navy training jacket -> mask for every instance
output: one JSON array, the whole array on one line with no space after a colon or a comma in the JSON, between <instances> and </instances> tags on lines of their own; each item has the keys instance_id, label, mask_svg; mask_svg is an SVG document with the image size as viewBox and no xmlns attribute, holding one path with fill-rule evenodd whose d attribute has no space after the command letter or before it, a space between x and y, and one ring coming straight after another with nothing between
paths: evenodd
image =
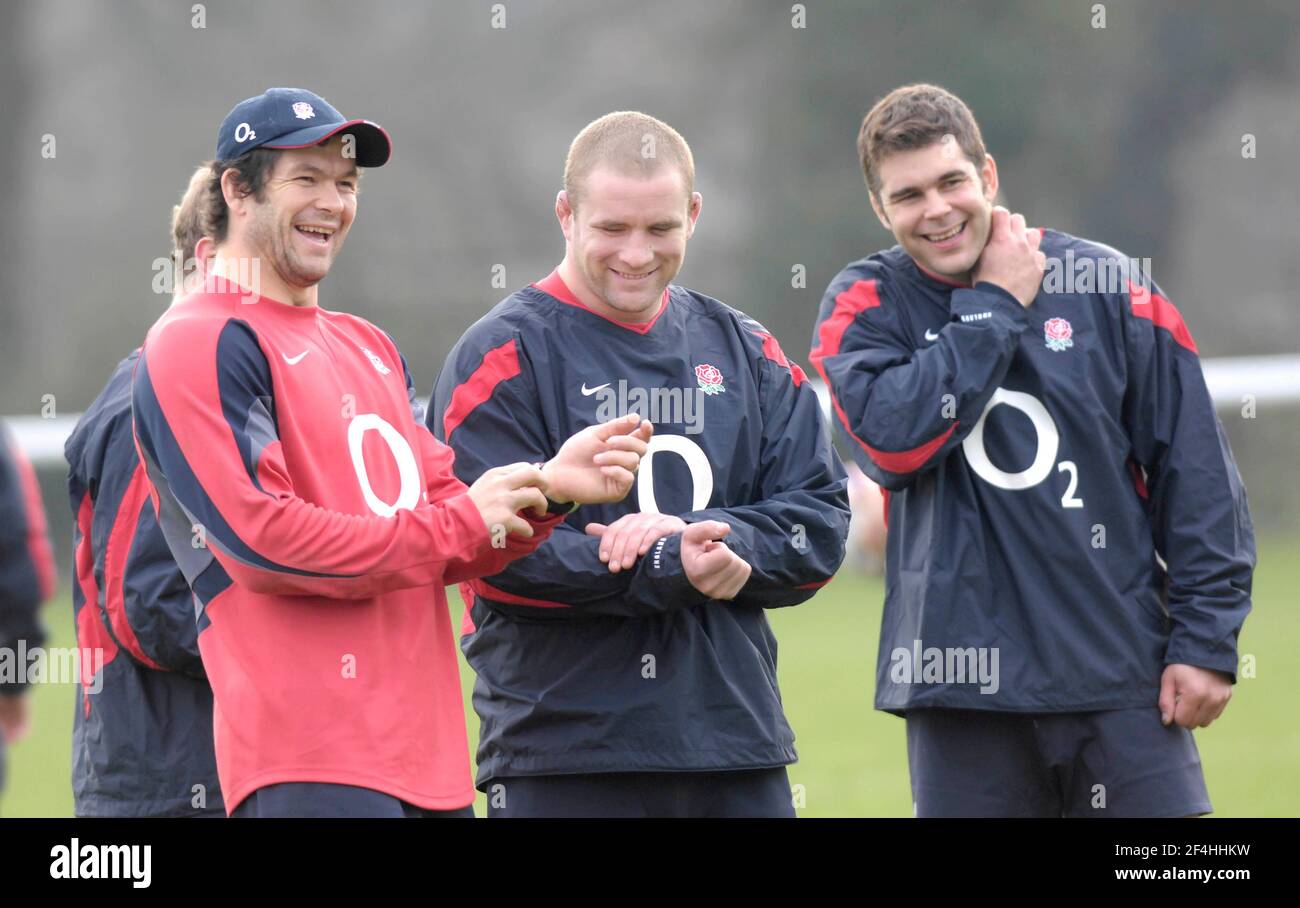
<instances>
[{"instance_id":1,"label":"navy training jacket","mask_svg":"<svg viewBox=\"0 0 1300 908\"><path fill-rule=\"evenodd\" d=\"M888 711L935 707L1022 711L1084 711L1155 705L1163 666L1179 662L1236 675L1238 634L1249 608L1255 550L1244 487L1206 387L1195 344L1176 308L1136 262L1105 246L1049 229L1041 242L1050 264L1039 294L1028 309L993 283L958 288L926 273L898 246L850 264L829 284L814 332L811 360L831 389L836 423L862 469L888 492L887 590L878 656L876 707Z\"/></svg>"},{"instance_id":2,"label":"navy training jacket","mask_svg":"<svg viewBox=\"0 0 1300 908\"><path fill-rule=\"evenodd\" d=\"M507 298L467 331L448 358L434 390L429 427L455 450L457 475L468 484L493 465L549 459L572 433L631 411L655 422L655 435L632 492L622 503L579 508L539 549L496 575L461 587L470 604L461 645L477 676L473 703L481 719L478 786L509 776L639 771L733 770L782 766L795 761L794 736L783 712L776 676L777 643L763 609L801 604L830 579L843 560L849 514L845 473L831 446L814 390L761 325L730 307L687 289L670 285L656 320L638 327L616 323L586 309L554 275ZM614 574L598 559L599 538L583 534L587 522L606 523L636 511L675 514L687 521L722 520L733 528L726 542L754 567L750 579L733 602L710 601L691 586L681 567L679 534L662 538L629 570Z\"/></svg>"}]
</instances>

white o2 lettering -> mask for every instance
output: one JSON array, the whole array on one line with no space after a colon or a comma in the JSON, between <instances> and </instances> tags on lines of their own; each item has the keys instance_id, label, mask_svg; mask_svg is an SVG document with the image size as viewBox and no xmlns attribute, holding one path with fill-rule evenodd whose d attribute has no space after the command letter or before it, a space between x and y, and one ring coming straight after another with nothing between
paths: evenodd
<instances>
[{"instance_id":1,"label":"white o2 lettering","mask_svg":"<svg viewBox=\"0 0 1300 908\"><path fill-rule=\"evenodd\" d=\"M256 133L247 122L241 122L236 128L234 136L236 142L242 143L256 138Z\"/></svg>"},{"instance_id":2,"label":"white o2 lettering","mask_svg":"<svg viewBox=\"0 0 1300 908\"><path fill-rule=\"evenodd\" d=\"M689 510L694 511L706 508L711 497L714 484L712 470L704 451L686 435L654 435L648 446L647 452L640 461L637 484L638 507L641 513L662 513L658 508L654 493L654 458L657 453L670 452L679 455L685 462L690 472L692 483L692 503Z\"/></svg>"},{"instance_id":3,"label":"white o2 lettering","mask_svg":"<svg viewBox=\"0 0 1300 908\"><path fill-rule=\"evenodd\" d=\"M420 490L420 479L417 461L406 439L399 431L376 413L357 414L348 424L348 439L349 451L364 499L374 513L383 517L392 517L397 511L413 509L419 500ZM386 444L397 465L401 484L397 500L392 504L385 502L376 495L369 480L362 452L362 444L365 433L370 430L377 431Z\"/></svg>"},{"instance_id":4,"label":"white o2 lettering","mask_svg":"<svg viewBox=\"0 0 1300 908\"><path fill-rule=\"evenodd\" d=\"M972 431L962 442L962 448L968 463L978 476L996 487L1012 491L1028 489L1044 481L1050 474L1059 449L1060 436L1054 421L1042 403L1031 394L1007 390L999 387L993 394ZM1031 420L1036 436L1035 455L1032 463L1023 471L1012 473L1001 470L992 463L985 448L983 433L988 414L999 404L1004 404L1025 414ZM1057 472L1067 472L1071 475L1068 487L1061 500L1062 508L1083 508L1083 499L1075 497L1078 483L1078 469L1074 461L1062 461L1057 467Z\"/></svg>"},{"instance_id":5,"label":"white o2 lettering","mask_svg":"<svg viewBox=\"0 0 1300 908\"><path fill-rule=\"evenodd\" d=\"M1058 464L1058 472L1068 472L1071 477L1066 491L1061 500L1062 508L1082 508L1084 505L1083 501L1075 496L1078 480L1078 470L1076 464L1072 461L1063 461Z\"/></svg>"}]
</instances>

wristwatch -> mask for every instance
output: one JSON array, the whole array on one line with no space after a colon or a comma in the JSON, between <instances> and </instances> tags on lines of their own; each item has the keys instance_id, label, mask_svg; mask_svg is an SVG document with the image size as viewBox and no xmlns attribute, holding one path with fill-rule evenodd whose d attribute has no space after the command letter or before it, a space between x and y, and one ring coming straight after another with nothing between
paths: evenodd
<instances>
[{"instance_id":1,"label":"wristwatch","mask_svg":"<svg viewBox=\"0 0 1300 908\"><path fill-rule=\"evenodd\" d=\"M580 504L576 501L563 503L552 500L547 497L548 504L547 515L567 515L571 514L579 508Z\"/></svg>"},{"instance_id":2,"label":"wristwatch","mask_svg":"<svg viewBox=\"0 0 1300 908\"><path fill-rule=\"evenodd\" d=\"M576 501L562 503L553 500L547 497L547 501L548 505L546 514L551 515L562 515L566 516L571 514L579 508L580 504ZM533 465L540 471L544 469L544 463L538 462Z\"/></svg>"}]
</instances>

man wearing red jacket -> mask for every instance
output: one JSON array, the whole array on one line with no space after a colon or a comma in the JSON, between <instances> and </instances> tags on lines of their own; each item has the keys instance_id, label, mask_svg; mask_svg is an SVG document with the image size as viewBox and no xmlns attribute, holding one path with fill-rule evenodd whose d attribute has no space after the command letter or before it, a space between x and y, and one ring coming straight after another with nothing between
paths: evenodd
<instances>
[{"instance_id":1,"label":"man wearing red jacket","mask_svg":"<svg viewBox=\"0 0 1300 908\"><path fill-rule=\"evenodd\" d=\"M500 571L511 560L534 550L575 502L619 501L628 491L651 430L636 417L596 425L571 437L545 465L516 464L489 469L468 488L453 474L453 454L424 428L405 361L387 334L359 317L319 308L316 294L356 215L358 167L381 167L392 152L387 133L369 121L347 120L320 97L300 89L273 89L234 107L219 130L213 173L210 234L217 246L206 287L167 312L149 332L133 383L135 429L142 459L156 492L160 526L195 596L201 655L213 689L218 770L228 810L239 816L412 816L468 814L473 797L460 686L444 585Z\"/></svg>"}]
</instances>

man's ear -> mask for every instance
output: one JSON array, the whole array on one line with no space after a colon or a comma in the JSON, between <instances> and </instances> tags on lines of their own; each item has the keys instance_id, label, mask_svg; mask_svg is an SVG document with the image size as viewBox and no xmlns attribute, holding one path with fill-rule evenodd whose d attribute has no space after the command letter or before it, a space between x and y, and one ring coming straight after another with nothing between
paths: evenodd
<instances>
[{"instance_id":1,"label":"man's ear","mask_svg":"<svg viewBox=\"0 0 1300 908\"><path fill-rule=\"evenodd\" d=\"M221 174L220 183L226 205L233 211L237 211L242 214L244 210L244 204L247 197L243 186L239 181L238 171L233 168L228 168Z\"/></svg>"},{"instance_id":2,"label":"man's ear","mask_svg":"<svg viewBox=\"0 0 1300 908\"><path fill-rule=\"evenodd\" d=\"M869 191L869 197L872 209L885 229L892 232L892 227L876 193Z\"/></svg>"},{"instance_id":3,"label":"man's ear","mask_svg":"<svg viewBox=\"0 0 1300 908\"><path fill-rule=\"evenodd\" d=\"M698 192L692 192L688 207L688 220L686 232L686 237L689 239L693 234L694 230L702 209L702 195Z\"/></svg>"},{"instance_id":4,"label":"man's ear","mask_svg":"<svg viewBox=\"0 0 1300 908\"><path fill-rule=\"evenodd\" d=\"M992 155L986 153L984 163L981 169L981 176L983 181L985 198L991 203L995 200L999 187L996 163Z\"/></svg>"},{"instance_id":5,"label":"man's ear","mask_svg":"<svg viewBox=\"0 0 1300 908\"><path fill-rule=\"evenodd\" d=\"M566 240L571 242L574 211L569 200L566 190L560 190L556 197L555 210L556 216Z\"/></svg>"},{"instance_id":6,"label":"man's ear","mask_svg":"<svg viewBox=\"0 0 1300 908\"><path fill-rule=\"evenodd\" d=\"M205 235L197 242L194 252L194 258L200 267L206 267L207 262L215 253L216 246L212 237Z\"/></svg>"}]
</instances>

